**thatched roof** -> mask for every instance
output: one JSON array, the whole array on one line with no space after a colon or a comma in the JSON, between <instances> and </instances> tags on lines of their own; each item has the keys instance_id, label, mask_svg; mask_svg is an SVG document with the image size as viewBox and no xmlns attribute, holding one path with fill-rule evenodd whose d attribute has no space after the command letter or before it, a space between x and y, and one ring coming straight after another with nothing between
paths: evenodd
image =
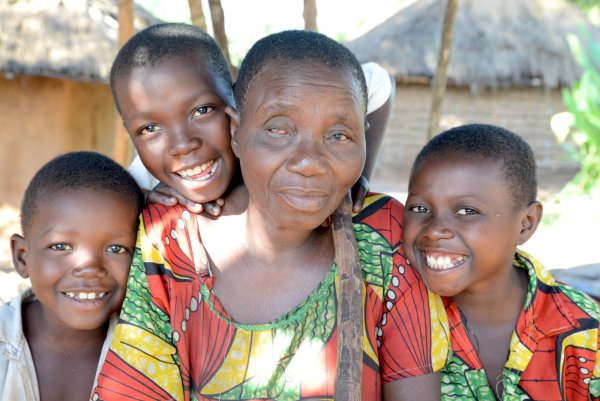
<instances>
[{"instance_id":1,"label":"thatched roof","mask_svg":"<svg viewBox=\"0 0 600 401\"><path fill-rule=\"evenodd\" d=\"M118 23L118 13L117 0L0 0L0 73L9 76L20 74L48 76L87 81L107 82L110 67L117 51ZM137 29L160 22L143 9L136 7L134 24Z\"/></svg>"},{"instance_id":2,"label":"thatched roof","mask_svg":"<svg viewBox=\"0 0 600 401\"><path fill-rule=\"evenodd\" d=\"M596 39L600 38L599 30L590 25L580 11L563 0L459 0L454 29L451 59L448 69L449 84L470 86L474 90L480 87L493 87L515 85L541 85L552 88L571 83L579 77L580 71L571 53L566 37L567 32L579 34L579 24L583 23L587 25ZM446 0L417 0L362 36L347 44L361 61L376 61L386 68L399 80L428 82L435 72L437 61Z\"/></svg>"}]
</instances>

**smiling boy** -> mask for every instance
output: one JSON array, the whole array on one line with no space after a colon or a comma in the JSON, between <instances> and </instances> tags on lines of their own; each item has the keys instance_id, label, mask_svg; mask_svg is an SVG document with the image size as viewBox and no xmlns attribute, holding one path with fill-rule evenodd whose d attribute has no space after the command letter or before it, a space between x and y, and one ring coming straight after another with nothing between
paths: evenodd
<instances>
[{"instance_id":1,"label":"smiling boy","mask_svg":"<svg viewBox=\"0 0 600 401\"><path fill-rule=\"evenodd\" d=\"M111 333L124 297L127 278L135 244L138 217L143 205L143 195L132 177L119 165L105 156L91 152L73 152L55 158L40 169L27 188L21 209L22 235L14 234L11 240L14 267L23 278L30 278L32 287L0 309L0 400L48 401L83 400L89 398L97 372L107 351Z\"/></svg>"},{"instance_id":2,"label":"smiling boy","mask_svg":"<svg viewBox=\"0 0 600 401\"><path fill-rule=\"evenodd\" d=\"M554 280L533 257L517 249L533 235L542 217L542 205L536 198L537 188L534 156L529 144L509 130L489 125L473 124L452 129L435 136L418 154L411 172L405 214L403 241L408 258L421 274L429 289L443 296L450 325L453 355L442 371L442 400L596 400L600 397L599 306L581 292Z\"/></svg>"}]
</instances>

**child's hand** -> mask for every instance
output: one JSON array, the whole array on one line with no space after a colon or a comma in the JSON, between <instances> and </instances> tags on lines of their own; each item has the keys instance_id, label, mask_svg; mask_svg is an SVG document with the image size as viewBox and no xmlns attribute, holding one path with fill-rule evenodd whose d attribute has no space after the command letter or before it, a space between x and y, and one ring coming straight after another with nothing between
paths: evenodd
<instances>
[{"instance_id":1,"label":"child's hand","mask_svg":"<svg viewBox=\"0 0 600 401\"><path fill-rule=\"evenodd\" d=\"M353 205L352 210L355 214L361 211L363 207L364 200L369 189L369 182L365 176L361 175L357 182L356 182L352 188L352 197Z\"/></svg>"},{"instance_id":2,"label":"child's hand","mask_svg":"<svg viewBox=\"0 0 600 401\"><path fill-rule=\"evenodd\" d=\"M203 211L213 216L219 216L221 213L221 208L224 204L224 200L220 199L202 204L191 201L183 196L179 193L163 183L159 183L150 193L147 198L147 203L155 203L167 206L173 206L179 203L190 211L196 213L202 213Z\"/></svg>"}]
</instances>

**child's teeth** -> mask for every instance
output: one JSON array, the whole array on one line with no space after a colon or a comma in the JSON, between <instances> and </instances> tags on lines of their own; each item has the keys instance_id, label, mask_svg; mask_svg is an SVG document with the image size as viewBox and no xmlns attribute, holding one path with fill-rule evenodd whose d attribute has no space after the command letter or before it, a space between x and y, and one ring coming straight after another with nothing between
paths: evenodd
<instances>
[{"instance_id":1,"label":"child's teeth","mask_svg":"<svg viewBox=\"0 0 600 401\"><path fill-rule=\"evenodd\" d=\"M78 293L72 292L66 292L66 295L71 298L83 300L92 300L96 299L101 298L105 295L106 295L106 292L102 292L98 293L94 292L82 292Z\"/></svg>"},{"instance_id":2,"label":"child's teeth","mask_svg":"<svg viewBox=\"0 0 600 401\"><path fill-rule=\"evenodd\" d=\"M456 266L465 260L465 256L460 256L456 257L454 264L450 256L440 256L436 257L432 255L426 255L426 261L429 268L437 270L442 270L449 269Z\"/></svg>"}]
</instances>

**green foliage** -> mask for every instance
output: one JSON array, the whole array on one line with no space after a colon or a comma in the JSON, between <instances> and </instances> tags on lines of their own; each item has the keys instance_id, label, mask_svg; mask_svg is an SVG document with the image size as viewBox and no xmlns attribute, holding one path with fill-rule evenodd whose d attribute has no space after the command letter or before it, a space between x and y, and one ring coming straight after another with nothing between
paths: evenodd
<instances>
[{"instance_id":1,"label":"green foliage","mask_svg":"<svg viewBox=\"0 0 600 401\"><path fill-rule=\"evenodd\" d=\"M580 165L580 171L571 182L586 194L595 186L600 184L600 44L593 41L588 31L584 31L583 36L586 42L585 47L574 34L568 37L569 43L578 63L582 68L583 72L579 80L574 83L571 88L563 90L563 100L572 117L572 125L566 137L571 140L575 147L571 153Z\"/></svg>"}]
</instances>

